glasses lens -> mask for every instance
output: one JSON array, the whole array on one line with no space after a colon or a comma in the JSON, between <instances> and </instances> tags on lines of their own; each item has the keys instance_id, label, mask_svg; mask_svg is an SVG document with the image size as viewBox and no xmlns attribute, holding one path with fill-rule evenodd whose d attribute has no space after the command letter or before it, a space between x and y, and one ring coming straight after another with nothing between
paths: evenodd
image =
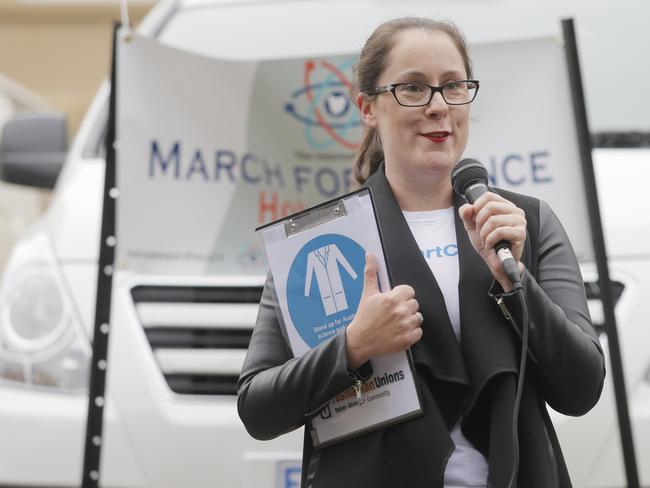
<instances>
[{"instance_id":1,"label":"glasses lens","mask_svg":"<svg viewBox=\"0 0 650 488\"><path fill-rule=\"evenodd\" d=\"M463 104L471 102L475 97L477 89L477 84L470 81L459 81L446 84L442 89L444 97L447 103L452 104Z\"/></svg>"},{"instance_id":2,"label":"glasses lens","mask_svg":"<svg viewBox=\"0 0 650 488\"><path fill-rule=\"evenodd\" d=\"M415 83L410 83L404 84L395 87L395 95L399 103L406 106L416 106L428 103L431 93L431 89L429 86Z\"/></svg>"}]
</instances>

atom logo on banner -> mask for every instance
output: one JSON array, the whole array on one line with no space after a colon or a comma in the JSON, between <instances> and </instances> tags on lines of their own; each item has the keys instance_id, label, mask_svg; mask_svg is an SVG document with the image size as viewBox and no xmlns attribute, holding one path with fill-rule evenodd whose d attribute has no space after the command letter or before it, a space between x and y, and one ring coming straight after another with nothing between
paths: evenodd
<instances>
[{"instance_id":1,"label":"atom logo on banner","mask_svg":"<svg viewBox=\"0 0 650 488\"><path fill-rule=\"evenodd\" d=\"M302 338L310 347L314 347L346 326L353 319L360 300L363 287L363 271L365 264L365 250L352 239L338 234L327 234L313 239L303 246L296 256L291 266L287 281L287 296L289 313L296 329Z\"/></svg>"},{"instance_id":2,"label":"atom logo on banner","mask_svg":"<svg viewBox=\"0 0 650 488\"><path fill-rule=\"evenodd\" d=\"M356 149L360 142L360 136L353 129L361 126L361 121L349 98L351 83L343 72L350 69L356 58L351 58L337 66L324 60L318 62L311 60L306 61L304 65L303 86L291 95L291 99L284 107L285 111L303 124L305 129L305 137L308 143L315 149L325 149L337 143L348 149ZM305 96L308 104L305 115L297 107L305 103L299 100Z\"/></svg>"}]
</instances>

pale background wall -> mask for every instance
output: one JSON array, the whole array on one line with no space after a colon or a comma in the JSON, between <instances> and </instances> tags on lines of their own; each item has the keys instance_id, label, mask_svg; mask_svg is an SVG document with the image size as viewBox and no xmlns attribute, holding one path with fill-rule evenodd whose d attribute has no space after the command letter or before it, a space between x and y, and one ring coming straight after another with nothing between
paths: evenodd
<instances>
[{"instance_id":1,"label":"pale background wall","mask_svg":"<svg viewBox=\"0 0 650 488\"><path fill-rule=\"evenodd\" d=\"M71 138L102 80L107 76L110 63L110 48L113 20L119 20L119 2L115 0L58 1L50 0L0 0L0 72L24 85L42 97L55 108L68 114L69 132ZM130 17L133 24L138 23L155 2L151 0L130 1L129 6Z\"/></svg>"}]
</instances>

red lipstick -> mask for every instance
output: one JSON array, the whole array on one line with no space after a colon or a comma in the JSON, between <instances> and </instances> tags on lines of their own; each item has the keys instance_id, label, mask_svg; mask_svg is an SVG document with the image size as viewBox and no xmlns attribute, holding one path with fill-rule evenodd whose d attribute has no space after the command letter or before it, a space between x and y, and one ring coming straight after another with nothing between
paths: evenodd
<instances>
[{"instance_id":1,"label":"red lipstick","mask_svg":"<svg viewBox=\"0 0 650 488\"><path fill-rule=\"evenodd\" d=\"M450 132L446 131L437 131L435 132L425 133L421 135L433 142L439 143L444 142L449 138Z\"/></svg>"}]
</instances>

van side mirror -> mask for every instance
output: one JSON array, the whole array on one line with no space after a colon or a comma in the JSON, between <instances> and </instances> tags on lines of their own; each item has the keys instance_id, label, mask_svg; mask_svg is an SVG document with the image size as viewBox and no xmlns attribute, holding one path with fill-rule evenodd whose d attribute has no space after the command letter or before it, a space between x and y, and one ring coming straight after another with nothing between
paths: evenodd
<instances>
[{"instance_id":1,"label":"van side mirror","mask_svg":"<svg viewBox=\"0 0 650 488\"><path fill-rule=\"evenodd\" d=\"M5 123L0 139L0 179L6 182L41 188L53 188L60 172L65 159L67 131L65 115L56 113L37 113L15 115Z\"/></svg>"}]
</instances>

